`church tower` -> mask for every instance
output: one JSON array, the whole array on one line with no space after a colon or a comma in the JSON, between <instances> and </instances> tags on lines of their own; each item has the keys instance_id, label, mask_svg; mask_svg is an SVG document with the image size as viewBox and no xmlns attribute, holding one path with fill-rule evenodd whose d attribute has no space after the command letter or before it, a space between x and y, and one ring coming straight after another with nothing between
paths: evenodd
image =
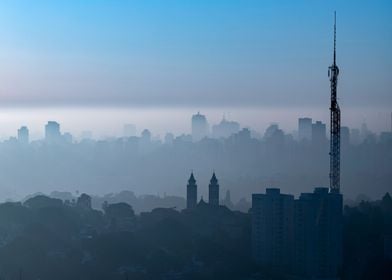
<instances>
[{"instance_id":1,"label":"church tower","mask_svg":"<svg viewBox=\"0 0 392 280\"><path fill-rule=\"evenodd\" d=\"M197 202L197 186L196 181L192 172L188 181L187 190L187 209L193 208L196 206Z\"/></svg>"},{"instance_id":2,"label":"church tower","mask_svg":"<svg viewBox=\"0 0 392 280\"><path fill-rule=\"evenodd\" d=\"M211 205L218 206L219 204L219 186L218 181L214 172L210 181L209 188L209 204Z\"/></svg>"}]
</instances>

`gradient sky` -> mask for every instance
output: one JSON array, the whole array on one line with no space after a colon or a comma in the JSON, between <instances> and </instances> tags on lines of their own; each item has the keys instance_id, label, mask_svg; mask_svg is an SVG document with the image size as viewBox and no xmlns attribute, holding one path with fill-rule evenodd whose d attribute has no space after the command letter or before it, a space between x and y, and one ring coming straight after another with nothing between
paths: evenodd
<instances>
[{"instance_id":1,"label":"gradient sky","mask_svg":"<svg viewBox=\"0 0 392 280\"><path fill-rule=\"evenodd\" d=\"M329 83L326 71L332 60L333 11L338 10L338 61L341 71L338 95L343 107L392 108L392 1L305 1L197 0L125 1L81 0L77 1L3 0L0 4L0 105L5 106L67 105L138 106L221 106L308 106L325 107L329 99Z\"/></svg>"}]
</instances>

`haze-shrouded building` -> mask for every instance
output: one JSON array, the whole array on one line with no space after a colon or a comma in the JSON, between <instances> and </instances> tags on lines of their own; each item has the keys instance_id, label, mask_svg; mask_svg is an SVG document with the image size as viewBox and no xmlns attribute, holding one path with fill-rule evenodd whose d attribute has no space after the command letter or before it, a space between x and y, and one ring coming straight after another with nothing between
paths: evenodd
<instances>
[{"instance_id":1,"label":"haze-shrouded building","mask_svg":"<svg viewBox=\"0 0 392 280\"><path fill-rule=\"evenodd\" d=\"M298 140L301 141L311 141L312 137L312 119L310 118L304 117L306 118L299 118L298 121Z\"/></svg>"},{"instance_id":2,"label":"haze-shrouded building","mask_svg":"<svg viewBox=\"0 0 392 280\"><path fill-rule=\"evenodd\" d=\"M232 121L227 121L224 117L221 122L218 124L212 126L212 136L215 138L227 138L234 134L239 132L240 128L240 124L238 122Z\"/></svg>"},{"instance_id":3,"label":"haze-shrouded building","mask_svg":"<svg viewBox=\"0 0 392 280\"><path fill-rule=\"evenodd\" d=\"M29 131L27 127L25 126L23 126L18 129L17 134L18 137L17 138L19 143L25 145L29 143Z\"/></svg>"},{"instance_id":4,"label":"haze-shrouded building","mask_svg":"<svg viewBox=\"0 0 392 280\"><path fill-rule=\"evenodd\" d=\"M211 205L218 206L219 204L219 186L218 181L214 172L210 181L209 188L209 204Z\"/></svg>"},{"instance_id":5,"label":"haze-shrouded building","mask_svg":"<svg viewBox=\"0 0 392 280\"><path fill-rule=\"evenodd\" d=\"M318 146L322 146L327 144L326 128L326 124L321 122L322 121L316 121L316 122L312 124L312 141L313 145Z\"/></svg>"},{"instance_id":6,"label":"haze-shrouded building","mask_svg":"<svg viewBox=\"0 0 392 280\"><path fill-rule=\"evenodd\" d=\"M285 194L281 194L279 189L275 188L267 188L265 194L252 194L252 253L255 260L261 265L269 267L275 270L283 269L288 272L291 266L293 237L293 224L294 196Z\"/></svg>"},{"instance_id":7,"label":"haze-shrouded building","mask_svg":"<svg viewBox=\"0 0 392 280\"><path fill-rule=\"evenodd\" d=\"M341 136L341 145L342 147L347 148L349 146L350 142L350 131L349 127L343 126L342 126L340 130Z\"/></svg>"},{"instance_id":8,"label":"haze-shrouded building","mask_svg":"<svg viewBox=\"0 0 392 280\"><path fill-rule=\"evenodd\" d=\"M45 138L46 142L51 143L56 143L60 141L61 140L60 125L60 124L54 121L48 121L46 125L45 126Z\"/></svg>"},{"instance_id":9,"label":"haze-shrouded building","mask_svg":"<svg viewBox=\"0 0 392 280\"><path fill-rule=\"evenodd\" d=\"M188 209L196 207L197 203L197 186L196 181L192 172L188 181L187 188L187 207Z\"/></svg>"},{"instance_id":10,"label":"haze-shrouded building","mask_svg":"<svg viewBox=\"0 0 392 280\"><path fill-rule=\"evenodd\" d=\"M206 117L198 112L197 114L192 116L192 128L191 126L192 132L192 140L195 142L199 141L204 138L208 136L209 132L208 122L207 121Z\"/></svg>"}]
</instances>

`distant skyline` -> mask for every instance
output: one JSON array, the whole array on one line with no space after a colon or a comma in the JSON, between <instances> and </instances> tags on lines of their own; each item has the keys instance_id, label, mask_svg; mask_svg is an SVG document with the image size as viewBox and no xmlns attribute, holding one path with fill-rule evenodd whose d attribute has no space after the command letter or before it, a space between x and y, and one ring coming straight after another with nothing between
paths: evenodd
<instances>
[{"instance_id":1,"label":"distant skyline","mask_svg":"<svg viewBox=\"0 0 392 280\"><path fill-rule=\"evenodd\" d=\"M274 108L301 107L329 108L329 84L327 70L332 61L333 10L337 10L337 59L341 72L338 90L343 117L347 109L364 107L374 111L388 112L392 106L392 57L390 53L392 46L392 3L388 1L253 1L102 1L42 1L13 0L0 2L0 107L66 106L201 107L230 107L257 106Z\"/></svg>"},{"instance_id":2,"label":"distant skyline","mask_svg":"<svg viewBox=\"0 0 392 280\"><path fill-rule=\"evenodd\" d=\"M135 124L137 136L145 129L149 129L154 137L158 136L162 139L168 131L176 135L191 134L191 117L198 112L205 115L210 125L217 124L223 119L238 121L242 127L247 127L263 135L267 127L272 124L277 124L287 133L291 133L298 128L298 117L311 117L313 121L320 120L329 127L329 113L328 108L289 108L259 107L231 107L221 108L209 107L205 108L175 107L157 107L143 108L109 107L102 108L98 107L68 107L28 108L0 108L0 141L16 135L17 129L24 125L28 126L31 140L43 139L44 135L44 125L49 121L56 121L60 123L62 133L70 132L78 139L84 131L91 131L94 139L100 139L110 137L118 137L123 135L124 124ZM391 123L391 112L379 112L370 108L359 109L347 108L343 116L342 125L360 129L362 124L365 123L372 132L390 131Z\"/></svg>"}]
</instances>

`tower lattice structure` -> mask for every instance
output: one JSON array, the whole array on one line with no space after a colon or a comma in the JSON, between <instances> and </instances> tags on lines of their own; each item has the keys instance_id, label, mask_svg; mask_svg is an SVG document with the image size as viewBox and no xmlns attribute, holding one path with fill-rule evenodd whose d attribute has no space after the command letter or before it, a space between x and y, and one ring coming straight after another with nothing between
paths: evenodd
<instances>
[{"instance_id":1,"label":"tower lattice structure","mask_svg":"<svg viewBox=\"0 0 392 280\"><path fill-rule=\"evenodd\" d=\"M339 71L339 69L336 63L336 13L335 11L334 22L334 45L333 64L329 68L329 73L331 93L330 116L330 175L329 173L330 181L330 192L340 193L340 139L341 117L340 109L338 104L337 97L337 86Z\"/></svg>"}]
</instances>

